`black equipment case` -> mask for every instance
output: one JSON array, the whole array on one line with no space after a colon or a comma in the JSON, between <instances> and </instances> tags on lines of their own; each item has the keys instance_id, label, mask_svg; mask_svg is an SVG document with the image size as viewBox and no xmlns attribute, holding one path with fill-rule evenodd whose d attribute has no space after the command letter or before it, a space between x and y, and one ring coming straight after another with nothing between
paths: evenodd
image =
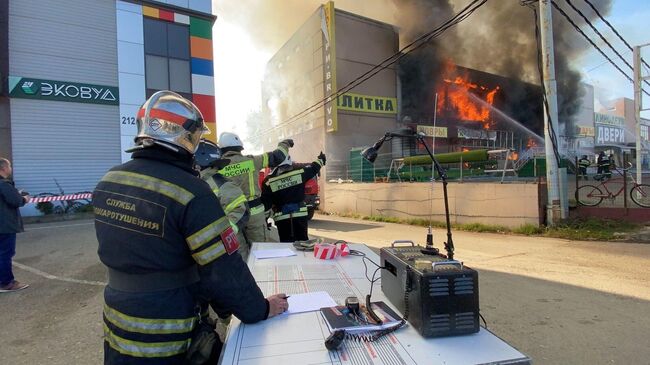
<instances>
[{"instance_id":1,"label":"black equipment case","mask_svg":"<svg viewBox=\"0 0 650 365\"><path fill-rule=\"evenodd\" d=\"M408 318L408 322L424 337L440 337L475 333L479 331L479 307L478 272L465 266L461 262L447 259L445 256L423 253L424 247L416 246L411 241L405 241L411 243L411 247L395 247L395 243L389 248L380 248L381 265L386 269L381 271L381 288L387 299Z\"/></svg>"}]
</instances>

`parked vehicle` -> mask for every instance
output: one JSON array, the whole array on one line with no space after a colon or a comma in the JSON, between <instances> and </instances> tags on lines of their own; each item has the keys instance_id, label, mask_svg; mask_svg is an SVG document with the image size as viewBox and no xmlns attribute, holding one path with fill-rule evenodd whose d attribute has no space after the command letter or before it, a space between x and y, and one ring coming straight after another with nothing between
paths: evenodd
<instances>
[{"instance_id":1,"label":"parked vehicle","mask_svg":"<svg viewBox=\"0 0 650 365\"><path fill-rule=\"evenodd\" d=\"M314 177L308 181L305 185L305 203L308 209L308 217L310 220L313 218L315 210L318 210L320 203L319 191L319 187L317 177Z\"/></svg>"}]
</instances>

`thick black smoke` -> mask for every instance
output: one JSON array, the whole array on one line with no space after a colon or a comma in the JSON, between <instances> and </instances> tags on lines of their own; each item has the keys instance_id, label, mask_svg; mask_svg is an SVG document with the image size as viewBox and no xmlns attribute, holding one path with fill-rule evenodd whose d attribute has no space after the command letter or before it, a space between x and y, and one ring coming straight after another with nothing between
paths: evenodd
<instances>
[{"instance_id":1,"label":"thick black smoke","mask_svg":"<svg viewBox=\"0 0 650 365\"><path fill-rule=\"evenodd\" d=\"M535 34L535 20L532 8L520 5L518 0L490 1L480 8L469 18L419 50L408 55L400 62L400 74L402 81L403 115L417 121L430 118L434 91L447 62L539 85L540 79L537 60L538 56ZM553 19L556 73L560 124L570 126L574 114L580 109L582 93L580 73L572 68L571 61L591 47L555 9ZM399 9L397 20L403 44L441 24L466 5L468 0L392 0ZM529 108L530 112L539 111L538 107L528 107L527 103L535 99L519 90L506 90L510 95L510 102L521 103L520 108ZM597 16L584 2L573 2L593 22ZM594 4L604 15L609 12L611 0L594 0ZM585 25L581 18L565 5L565 10L578 25ZM526 112L518 109L517 114L527 120Z\"/></svg>"}]
</instances>

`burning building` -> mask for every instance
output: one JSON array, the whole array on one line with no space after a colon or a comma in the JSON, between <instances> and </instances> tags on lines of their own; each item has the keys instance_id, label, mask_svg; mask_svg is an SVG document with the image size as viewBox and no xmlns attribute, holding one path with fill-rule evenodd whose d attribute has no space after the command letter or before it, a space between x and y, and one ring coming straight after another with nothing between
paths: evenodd
<instances>
[{"instance_id":1,"label":"burning building","mask_svg":"<svg viewBox=\"0 0 650 365\"><path fill-rule=\"evenodd\" d=\"M292 155L295 160L310 160L322 150L328 154L328 177L345 177L353 151L371 144L386 131L407 125L430 136L437 153L462 151L477 148L522 150L543 145L543 123L542 90L538 84L539 76L532 12L516 3L505 6L486 7L477 12L475 21L487 30L464 38L461 29L477 23L466 22L448 31L443 38L430 40L427 45L400 57L400 61L382 70L374 76L338 95L336 91L398 52L400 43L409 42L431 29L432 25L453 15L453 6L444 1L403 0L396 5L401 9L396 16L400 28L337 9L331 1L321 6L268 62L262 86L262 113L266 123L254 138L262 141L264 149L273 149L278 140L291 137L298 141ZM568 58L584 49L574 44L565 24L559 22L554 25L563 38L556 40L556 64L560 130L555 134L566 138L564 130L573 131L577 125L589 125L590 120L576 120L583 103L593 104L593 100L584 99L584 89L578 87L579 75L568 67ZM385 147L378 161L388 165L391 159L423 152L411 141L394 140L390 147ZM503 27L501 20L515 16L511 27Z\"/></svg>"},{"instance_id":2,"label":"burning building","mask_svg":"<svg viewBox=\"0 0 650 365\"><path fill-rule=\"evenodd\" d=\"M508 78L459 66L447 62L436 70L431 70L430 83L419 83L414 85L402 82L402 97L404 108L401 114L403 123L417 129L431 137L436 137L435 150L439 153L460 151L475 148L507 148L519 150L542 144L543 122L541 99L541 88L514 78ZM409 65L418 54L415 54L405 61L400 71L401 75L408 80ZM417 150L416 145L410 148Z\"/></svg>"}]
</instances>

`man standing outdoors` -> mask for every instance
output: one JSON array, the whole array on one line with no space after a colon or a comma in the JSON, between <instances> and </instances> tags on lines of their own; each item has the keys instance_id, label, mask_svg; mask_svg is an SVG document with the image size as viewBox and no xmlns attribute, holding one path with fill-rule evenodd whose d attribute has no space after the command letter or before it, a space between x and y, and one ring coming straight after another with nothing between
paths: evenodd
<instances>
[{"instance_id":1,"label":"man standing outdoors","mask_svg":"<svg viewBox=\"0 0 650 365\"><path fill-rule=\"evenodd\" d=\"M288 151L294 144L293 140L289 139L280 142L276 150L258 155L242 155L243 144L239 136L234 133L225 132L220 135L218 144L223 154L222 158L231 160L229 165L219 171L221 174L235 183L243 191L247 198L250 211L250 217L245 230L245 234L250 242L260 242L269 241L269 237L267 234L267 227L264 212L264 207L260 200L261 192L258 183L258 175L260 170L267 167L275 167L282 163L288 155Z\"/></svg>"},{"instance_id":2,"label":"man standing outdoors","mask_svg":"<svg viewBox=\"0 0 650 365\"><path fill-rule=\"evenodd\" d=\"M23 224L19 209L29 201L30 197L26 194L22 194L14 187L14 183L11 178L13 172L11 162L4 158L0 158L0 292L11 292L21 290L27 288L28 284L21 283L15 280L12 270L12 259L15 254L16 238L16 233L23 232Z\"/></svg>"},{"instance_id":3,"label":"man standing outdoors","mask_svg":"<svg viewBox=\"0 0 650 365\"><path fill-rule=\"evenodd\" d=\"M278 231L281 242L293 242L301 240L308 240L308 212L304 200L305 182L317 175L326 162L326 156L321 152L318 156L316 161L302 168L294 168L290 156L266 178L262 186L262 200L266 206L272 207L274 213L273 218Z\"/></svg>"},{"instance_id":4,"label":"man standing outdoors","mask_svg":"<svg viewBox=\"0 0 650 365\"><path fill-rule=\"evenodd\" d=\"M289 309L285 294L278 294L265 298L238 252L239 243L215 195L194 169L194 155L203 133L208 131L200 111L189 101L170 91L159 91L151 96L138 111L136 122L138 130L131 160L110 170L101 180L94 191L93 202L99 258L108 268L108 284L104 292L104 364L162 365L184 364L198 323L207 302L221 312L232 313L245 323L254 323L279 314ZM219 341L209 352L218 357Z\"/></svg>"}]
</instances>

